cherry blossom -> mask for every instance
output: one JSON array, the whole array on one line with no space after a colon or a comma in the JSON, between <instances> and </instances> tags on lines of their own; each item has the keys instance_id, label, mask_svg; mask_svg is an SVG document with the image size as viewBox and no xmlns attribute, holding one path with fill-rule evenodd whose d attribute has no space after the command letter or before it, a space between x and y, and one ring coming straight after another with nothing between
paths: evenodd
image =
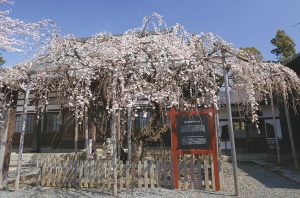
<instances>
[{"instance_id":1,"label":"cherry blossom","mask_svg":"<svg viewBox=\"0 0 300 198\"><path fill-rule=\"evenodd\" d=\"M257 111L260 103L269 97L270 84L275 95L287 97L290 93L293 97L292 104L293 108L299 103L300 83L298 77L292 70L278 63L267 63L259 62L249 55L244 53L222 38L211 33L191 34L182 26L178 24L168 27L161 16L155 13L153 15L144 19L141 27L132 29L120 35L113 35L109 33L100 33L88 38L76 38L70 35L65 37L55 34L49 42L40 49L38 54L32 60L15 66L11 68L2 69L0 73L0 84L14 90L24 90L25 85L30 81L32 85L32 92L36 98L36 107L42 111L47 103L47 93L56 92L58 99L64 108L79 109L78 119L82 119L84 114L84 108L88 107L95 122L98 131L105 132L112 110L123 110L129 107L146 112L146 108L152 111L149 124L141 134L148 137L154 137L167 130L164 114L170 106L175 106L181 110L187 110L191 108L216 106L223 83L223 69L229 70L230 82L234 100L250 114L254 123L258 121ZM116 89L116 102L112 102L112 89ZM148 101L145 108L138 105L142 99ZM134 112L133 117L139 116ZM116 83L112 83L114 78Z\"/></svg>"}]
</instances>

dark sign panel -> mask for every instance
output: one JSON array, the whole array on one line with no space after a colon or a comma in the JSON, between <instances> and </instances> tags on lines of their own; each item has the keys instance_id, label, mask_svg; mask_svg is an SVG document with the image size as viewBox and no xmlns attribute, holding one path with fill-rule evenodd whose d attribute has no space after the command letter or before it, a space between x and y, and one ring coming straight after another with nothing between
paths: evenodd
<instances>
[{"instance_id":1,"label":"dark sign panel","mask_svg":"<svg viewBox=\"0 0 300 198\"><path fill-rule=\"evenodd\" d=\"M185 116L181 116L177 117L177 122L178 144L179 149L205 149L209 150L210 148L210 143L209 122L209 115L197 115L193 116L183 115Z\"/></svg>"}]
</instances>

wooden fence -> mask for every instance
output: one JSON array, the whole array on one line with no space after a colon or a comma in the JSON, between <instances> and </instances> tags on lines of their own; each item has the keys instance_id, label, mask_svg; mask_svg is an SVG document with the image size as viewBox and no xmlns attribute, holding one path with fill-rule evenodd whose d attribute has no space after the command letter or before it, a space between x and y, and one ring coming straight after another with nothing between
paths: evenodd
<instances>
[{"instance_id":1,"label":"wooden fence","mask_svg":"<svg viewBox=\"0 0 300 198\"><path fill-rule=\"evenodd\" d=\"M171 160L171 148L169 147L145 147L144 150L144 155L143 153L144 158L152 160Z\"/></svg>"},{"instance_id":2,"label":"wooden fence","mask_svg":"<svg viewBox=\"0 0 300 198\"><path fill-rule=\"evenodd\" d=\"M109 160L104 160L82 161L75 159L44 159L39 162L38 165L40 172L38 181L41 186L87 188L95 188L112 189L113 183L113 173L112 162ZM118 163L117 167L118 181L118 189L126 189L136 187L154 188L156 187L173 188L173 166L170 160L155 161L153 160L146 160L143 162L139 162L131 165L127 162L126 164ZM203 160L194 160L181 161L179 165L179 188L184 189L214 189L215 186L212 162L208 156L203 158Z\"/></svg>"}]
</instances>

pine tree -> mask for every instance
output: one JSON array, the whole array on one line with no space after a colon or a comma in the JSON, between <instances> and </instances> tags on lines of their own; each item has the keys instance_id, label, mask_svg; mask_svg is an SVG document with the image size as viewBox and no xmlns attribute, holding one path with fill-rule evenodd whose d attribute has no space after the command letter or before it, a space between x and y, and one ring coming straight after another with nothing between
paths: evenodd
<instances>
[{"instance_id":1,"label":"pine tree","mask_svg":"<svg viewBox=\"0 0 300 198\"><path fill-rule=\"evenodd\" d=\"M244 48L239 48L246 53L250 56L251 56L257 60L257 61L261 61L263 60L263 56L262 54L257 48L253 47L248 47Z\"/></svg>"},{"instance_id":2,"label":"pine tree","mask_svg":"<svg viewBox=\"0 0 300 198\"><path fill-rule=\"evenodd\" d=\"M296 49L295 48L296 44L294 43L293 39L288 36L283 30L277 30L275 37L271 40L271 42L276 48L271 51L271 53L275 54L277 57L278 61L283 62L281 63L286 63L294 57L295 57L296 53Z\"/></svg>"},{"instance_id":3,"label":"pine tree","mask_svg":"<svg viewBox=\"0 0 300 198\"><path fill-rule=\"evenodd\" d=\"M4 64L5 62L4 58L1 56L1 53L0 56L0 66Z\"/></svg>"}]
</instances>

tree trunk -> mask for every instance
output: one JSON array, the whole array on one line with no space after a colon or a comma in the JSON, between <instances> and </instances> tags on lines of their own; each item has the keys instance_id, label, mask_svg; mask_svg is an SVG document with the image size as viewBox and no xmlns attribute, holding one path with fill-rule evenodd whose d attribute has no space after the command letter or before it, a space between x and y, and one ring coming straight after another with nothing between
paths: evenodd
<instances>
[{"instance_id":1,"label":"tree trunk","mask_svg":"<svg viewBox=\"0 0 300 198\"><path fill-rule=\"evenodd\" d=\"M11 108L9 116L8 127L7 125L8 130L7 139L5 147L4 161L3 168L3 172L2 170L3 175L3 179L6 180L8 176L9 166L10 162L11 152L13 137L15 129L16 115L16 106L12 107Z\"/></svg>"},{"instance_id":2,"label":"tree trunk","mask_svg":"<svg viewBox=\"0 0 300 198\"><path fill-rule=\"evenodd\" d=\"M133 163L137 162L142 160L143 156L143 142L144 141L140 140L135 144L133 146Z\"/></svg>"},{"instance_id":3,"label":"tree trunk","mask_svg":"<svg viewBox=\"0 0 300 198\"><path fill-rule=\"evenodd\" d=\"M0 189L1 191L4 187L4 177L3 172L4 160L4 156L6 144L7 136L8 131L6 126L8 126L9 112L8 112L4 110L4 112L2 112L2 117L3 115L4 120L0 120L3 122L3 126L0 129Z\"/></svg>"},{"instance_id":4,"label":"tree trunk","mask_svg":"<svg viewBox=\"0 0 300 198\"><path fill-rule=\"evenodd\" d=\"M84 120L85 122L84 123L85 139L85 146L86 152L88 152L89 140L89 132L88 117L88 108L86 107L84 107L84 113L85 111Z\"/></svg>"},{"instance_id":5,"label":"tree trunk","mask_svg":"<svg viewBox=\"0 0 300 198\"><path fill-rule=\"evenodd\" d=\"M128 110L127 125L127 138L128 144L127 142L128 152L127 158L129 162L130 163L131 163L132 149L131 140L132 124L131 112L131 108L126 109Z\"/></svg>"},{"instance_id":6,"label":"tree trunk","mask_svg":"<svg viewBox=\"0 0 300 198\"><path fill-rule=\"evenodd\" d=\"M0 142L1 140L0 149L0 190L4 189L5 183L6 178L7 180L8 174L10 161L10 157L12 144L13 137L15 129L16 108L17 94L17 92L13 91L13 101L14 101L10 107L10 109L7 113L6 120L4 126L4 127L0 132ZM10 95L8 98L11 99Z\"/></svg>"},{"instance_id":7,"label":"tree trunk","mask_svg":"<svg viewBox=\"0 0 300 198\"><path fill-rule=\"evenodd\" d=\"M40 151L40 142L39 137L40 139L41 123L41 119L39 119L41 113L39 109L38 110L36 105L37 112L36 110L36 112L34 117L35 117L34 121L34 125L32 141L31 148L31 152L35 153L39 153Z\"/></svg>"},{"instance_id":8,"label":"tree trunk","mask_svg":"<svg viewBox=\"0 0 300 198\"><path fill-rule=\"evenodd\" d=\"M120 116L121 112L122 111L118 110L117 117L117 122L116 120L117 124L116 122L117 126L117 150L118 160L120 160L121 156L121 150L122 144L121 140L120 127L121 129L120 122Z\"/></svg>"},{"instance_id":9,"label":"tree trunk","mask_svg":"<svg viewBox=\"0 0 300 198\"><path fill-rule=\"evenodd\" d=\"M93 142L96 143L96 135L97 129L94 121L92 115L92 114L89 110L89 121L88 119L89 123L89 128L90 134L90 138L92 138Z\"/></svg>"},{"instance_id":10,"label":"tree trunk","mask_svg":"<svg viewBox=\"0 0 300 198\"><path fill-rule=\"evenodd\" d=\"M77 117L78 117L78 107L76 104L75 115L75 127L74 142L74 148L76 154L78 150L78 129L79 129Z\"/></svg>"}]
</instances>

